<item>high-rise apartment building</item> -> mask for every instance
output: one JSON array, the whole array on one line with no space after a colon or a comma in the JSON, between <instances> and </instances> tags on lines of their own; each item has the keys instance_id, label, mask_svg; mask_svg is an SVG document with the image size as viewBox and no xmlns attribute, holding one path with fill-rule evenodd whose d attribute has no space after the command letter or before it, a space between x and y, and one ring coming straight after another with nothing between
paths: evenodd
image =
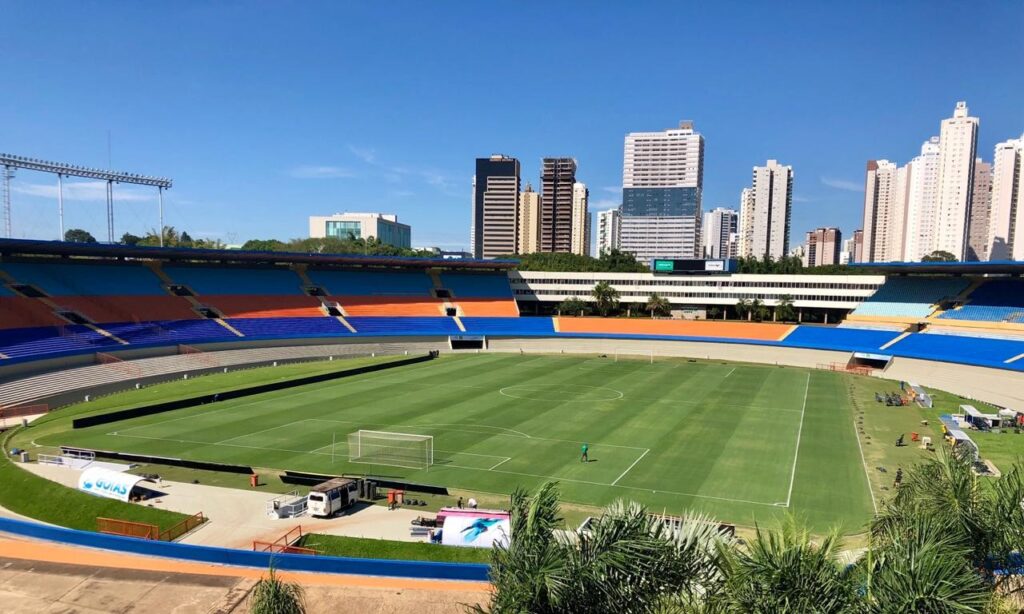
<instances>
[{"instance_id":1,"label":"high-rise apartment building","mask_svg":"<svg viewBox=\"0 0 1024 614\"><path fill-rule=\"evenodd\" d=\"M966 259L973 261L984 261L989 260L987 247L990 224L992 185L992 165L979 158L975 161L969 223L968 228L968 241Z\"/></svg>"},{"instance_id":2,"label":"high-rise apartment building","mask_svg":"<svg viewBox=\"0 0 1024 614\"><path fill-rule=\"evenodd\" d=\"M803 263L805 267L825 266L839 264L842 244L842 235L840 229L833 227L819 228L806 234L806 240L803 258Z\"/></svg>"},{"instance_id":3,"label":"high-rise apartment building","mask_svg":"<svg viewBox=\"0 0 1024 614\"><path fill-rule=\"evenodd\" d=\"M473 179L473 201L471 235L472 252L475 258L492 258L518 252L520 169L520 164L517 159L501 155L493 155L488 158L477 158L476 163L476 173Z\"/></svg>"},{"instance_id":4,"label":"high-rise apartment building","mask_svg":"<svg viewBox=\"0 0 1024 614\"><path fill-rule=\"evenodd\" d=\"M843 247L840 253L840 264L845 265L855 263L859 261L859 255L862 245L863 230L856 230L850 238L846 239L842 242Z\"/></svg>"},{"instance_id":5,"label":"high-rise apartment building","mask_svg":"<svg viewBox=\"0 0 1024 614\"><path fill-rule=\"evenodd\" d=\"M728 259L736 256L736 244L738 233L738 223L739 215L736 210L723 207L719 207L704 213L702 225L703 237L703 254L705 258L718 259Z\"/></svg>"},{"instance_id":6,"label":"high-rise apartment building","mask_svg":"<svg viewBox=\"0 0 1024 614\"><path fill-rule=\"evenodd\" d=\"M598 212L597 217L597 256L611 251L620 249L621 229L621 214L620 209L616 208Z\"/></svg>"},{"instance_id":7,"label":"high-rise apartment building","mask_svg":"<svg viewBox=\"0 0 1024 614\"><path fill-rule=\"evenodd\" d=\"M699 258L701 254L701 226L704 138L694 130L692 121L682 121L678 128L655 132L630 133L625 137L623 173L623 201L621 209L621 249L634 254L641 262L649 262L656 258Z\"/></svg>"},{"instance_id":8,"label":"high-rise apartment building","mask_svg":"<svg viewBox=\"0 0 1024 614\"><path fill-rule=\"evenodd\" d=\"M908 164L909 186L904 226L904 261L919 261L933 251L936 222L936 215L940 152L939 137L933 137L923 143L919 155Z\"/></svg>"},{"instance_id":9,"label":"high-rise apartment building","mask_svg":"<svg viewBox=\"0 0 1024 614\"><path fill-rule=\"evenodd\" d=\"M897 167L895 163L885 160L870 160L867 165L865 185L865 196L863 214L864 252L865 262L887 262L904 260L904 237L905 217L909 191L911 166Z\"/></svg>"},{"instance_id":10,"label":"high-rise apartment building","mask_svg":"<svg viewBox=\"0 0 1024 614\"><path fill-rule=\"evenodd\" d=\"M365 239L373 238L384 244L405 248L411 248L411 227L398 221L397 215L376 213L338 213L328 216L309 216L309 237L314 238Z\"/></svg>"},{"instance_id":11,"label":"high-rise apartment building","mask_svg":"<svg viewBox=\"0 0 1024 614\"><path fill-rule=\"evenodd\" d=\"M573 231L573 198L577 166L576 161L571 158L544 158L542 162L541 179L541 229L540 252L571 252Z\"/></svg>"},{"instance_id":12,"label":"high-rise apartment building","mask_svg":"<svg viewBox=\"0 0 1024 614\"><path fill-rule=\"evenodd\" d=\"M540 251L540 194L532 190L532 186L528 183L525 190L520 193L518 222L519 226L518 233L518 246L517 253L522 254L536 253Z\"/></svg>"},{"instance_id":13,"label":"high-rise apartment building","mask_svg":"<svg viewBox=\"0 0 1024 614\"><path fill-rule=\"evenodd\" d=\"M573 187L571 235L572 233L572 241L571 250L573 254L588 255L590 248L590 219L588 207L589 197L589 191L584 183L576 182Z\"/></svg>"},{"instance_id":14,"label":"high-rise apartment building","mask_svg":"<svg viewBox=\"0 0 1024 614\"><path fill-rule=\"evenodd\" d=\"M1024 135L1019 139L1013 139L997 144L994 151L989 233L987 249L990 260L1024 260L1024 209L1021 204L1024 199Z\"/></svg>"},{"instance_id":15,"label":"high-rise apartment building","mask_svg":"<svg viewBox=\"0 0 1024 614\"><path fill-rule=\"evenodd\" d=\"M942 121L941 125L939 147L939 168L935 231L932 251L947 251L961 261L966 257L968 226L972 194L979 122L978 118L970 116L966 102L961 101L956 104L953 116Z\"/></svg>"},{"instance_id":16,"label":"high-rise apartment building","mask_svg":"<svg viewBox=\"0 0 1024 614\"><path fill-rule=\"evenodd\" d=\"M748 257L779 259L787 255L789 251L789 236L792 207L793 170L791 166L780 165L776 160L768 160L766 166L753 166L753 184L749 191L745 190L741 197L740 230L741 256Z\"/></svg>"}]
</instances>

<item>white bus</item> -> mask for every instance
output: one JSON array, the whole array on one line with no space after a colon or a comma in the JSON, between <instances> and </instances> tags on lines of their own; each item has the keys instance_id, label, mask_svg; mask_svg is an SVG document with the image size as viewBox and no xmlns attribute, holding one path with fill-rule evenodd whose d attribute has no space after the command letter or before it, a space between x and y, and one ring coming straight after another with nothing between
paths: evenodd
<instances>
[{"instance_id":1,"label":"white bus","mask_svg":"<svg viewBox=\"0 0 1024 614\"><path fill-rule=\"evenodd\" d=\"M343 478L334 478L313 487L310 491L307 498L307 508L309 516L326 518L330 517L339 511L352 506L358 498L359 481L355 479Z\"/></svg>"}]
</instances>

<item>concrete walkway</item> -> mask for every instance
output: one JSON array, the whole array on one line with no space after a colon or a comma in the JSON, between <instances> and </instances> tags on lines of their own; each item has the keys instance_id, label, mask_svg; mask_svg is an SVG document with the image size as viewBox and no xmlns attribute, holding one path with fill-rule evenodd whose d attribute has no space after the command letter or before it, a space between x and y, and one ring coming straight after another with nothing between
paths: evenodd
<instances>
[{"instance_id":1,"label":"concrete walkway","mask_svg":"<svg viewBox=\"0 0 1024 614\"><path fill-rule=\"evenodd\" d=\"M254 540L273 541L301 524L303 533L323 533L335 535L404 541L426 541L426 537L410 537L409 527L412 520L428 513L414 509L400 509L389 511L385 506L373 505L358 506L345 515L330 519L320 519L308 517L281 519L266 515L266 505L278 494L179 482L163 481L158 484L148 486L164 495L144 502L146 505L191 515L201 511L210 521L178 541L191 544L250 549ZM80 471L60 466L29 463L18 467L71 488L76 488Z\"/></svg>"}]
</instances>

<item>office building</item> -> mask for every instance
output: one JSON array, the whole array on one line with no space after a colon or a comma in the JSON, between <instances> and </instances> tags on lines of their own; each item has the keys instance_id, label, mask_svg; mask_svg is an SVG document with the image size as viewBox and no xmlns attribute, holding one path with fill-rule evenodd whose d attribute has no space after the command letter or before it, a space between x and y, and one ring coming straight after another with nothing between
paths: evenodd
<instances>
[{"instance_id":1,"label":"office building","mask_svg":"<svg viewBox=\"0 0 1024 614\"><path fill-rule=\"evenodd\" d=\"M919 155L908 164L909 186L904 226L904 250L903 261L919 261L933 251L935 232L940 152L939 137L932 137L923 143Z\"/></svg>"},{"instance_id":2,"label":"office building","mask_svg":"<svg viewBox=\"0 0 1024 614\"><path fill-rule=\"evenodd\" d=\"M571 235L571 252L580 255L589 255L590 247L590 219L588 206L589 198L589 191L584 183L577 182L573 185Z\"/></svg>"},{"instance_id":3,"label":"office building","mask_svg":"<svg viewBox=\"0 0 1024 614\"><path fill-rule=\"evenodd\" d=\"M656 258L699 258L702 254L700 237L704 138L694 130L692 121L682 121L678 128L655 132L642 132L630 133L625 137L623 172L623 201L621 209L621 249L633 254L642 262L649 262Z\"/></svg>"},{"instance_id":4,"label":"office building","mask_svg":"<svg viewBox=\"0 0 1024 614\"><path fill-rule=\"evenodd\" d=\"M573 231L573 200L577 166L576 161L571 158L544 158L542 162L541 179L541 223L540 252L571 252Z\"/></svg>"},{"instance_id":5,"label":"office building","mask_svg":"<svg viewBox=\"0 0 1024 614\"><path fill-rule=\"evenodd\" d=\"M704 213L702 222L703 240L703 258L717 259L721 258L726 259L735 257L736 244L738 233L738 224L739 214L735 209L720 207Z\"/></svg>"},{"instance_id":6,"label":"office building","mask_svg":"<svg viewBox=\"0 0 1024 614\"><path fill-rule=\"evenodd\" d=\"M989 260L987 248L990 228L990 223L992 188L992 165L979 158L975 162L971 204L969 216L967 253L966 259L972 261L984 261Z\"/></svg>"},{"instance_id":7,"label":"office building","mask_svg":"<svg viewBox=\"0 0 1024 614\"><path fill-rule=\"evenodd\" d=\"M840 264L840 255L842 244L842 235L840 229L833 227L819 228L806 234L806 240L803 258L804 267L814 267Z\"/></svg>"},{"instance_id":8,"label":"office building","mask_svg":"<svg viewBox=\"0 0 1024 614\"><path fill-rule=\"evenodd\" d=\"M599 258L601 254L620 249L621 229L621 214L620 209L616 208L603 211L597 213L597 255Z\"/></svg>"},{"instance_id":9,"label":"office building","mask_svg":"<svg viewBox=\"0 0 1024 614\"><path fill-rule=\"evenodd\" d=\"M886 160L871 160L867 163L863 214L864 262L890 262L904 260L905 217L910 185L909 177L911 166L898 167L895 163Z\"/></svg>"},{"instance_id":10,"label":"office building","mask_svg":"<svg viewBox=\"0 0 1024 614\"><path fill-rule=\"evenodd\" d=\"M397 215L376 213L338 213L328 216L309 216L309 238L369 239L373 238L384 244L405 248L411 248L411 226L398 222Z\"/></svg>"},{"instance_id":11,"label":"office building","mask_svg":"<svg viewBox=\"0 0 1024 614\"><path fill-rule=\"evenodd\" d=\"M517 159L501 155L493 155L488 158L477 158L476 163L476 173L473 179L473 201L471 235L471 243L474 258L491 258L518 253L518 222L520 179L520 164Z\"/></svg>"},{"instance_id":12,"label":"office building","mask_svg":"<svg viewBox=\"0 0 1024 614\"><path fill-rule=\"evenodd\" d=\"M520 193L518 225L518 248L516 253L525 254L540 252L540 194L532 190L532 186L528 183L525 190Z\"/></svg>"},{"instance_id":13,"label":"office building","mask_svg":"<svg viewBox=\"0 0 1024 614\"><path fill-rule=\"evenodd\" d=\"M740 231L741 257L769 258L777 261L789 253L789 237L792 209L793 171L791 166L780 165L776 160L768 160L766 166L753 166L753 180L752 187L741 195Z\"/></svg>"},{"instance_id":14,"label":"office building","mask_svg":"<svg viewBox=\"0 0 1024 614\"><path fill-rule=\"evenodd\" d=\"M970 116L966 102L961 101L956 104L953 117L942 120L939 141L939 168L935 231L932 251L942 251L950 253L959 260L963 260L966 255L969 216L972 194L979 122L978 118Z\"/></svg>"},{"instance_id":15,"label":"office building","mask_svg":"<svg viewBox=\"0 0 1024 614\"><path fill-rule=\"evenodd\" d=\"M1013 139L997 144L994 151L989 234L987 245L987 250L990 260L1024 260L1024 211L1021 206L1024 195L1024 135L1019 139Z\"/></svg>"}]
</instances>

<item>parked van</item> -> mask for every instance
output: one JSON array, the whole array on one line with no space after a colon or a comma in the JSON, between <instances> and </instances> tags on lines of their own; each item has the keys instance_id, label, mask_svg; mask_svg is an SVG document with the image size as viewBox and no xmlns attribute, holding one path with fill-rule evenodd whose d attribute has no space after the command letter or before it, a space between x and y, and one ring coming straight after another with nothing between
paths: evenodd
<instances>
[{"instance_id":1,"label":"parked van","mask_svg":"<svg viewBox=\"0 0 1024 614\"><path fill-rule=\"evenodd\" d=\"M359 480L347 478L334 478L313 487L310 491L307 498L307 508L309 516L327 518L342 510L352 506L358 498Z\"/></svg>"}]
</instances>

